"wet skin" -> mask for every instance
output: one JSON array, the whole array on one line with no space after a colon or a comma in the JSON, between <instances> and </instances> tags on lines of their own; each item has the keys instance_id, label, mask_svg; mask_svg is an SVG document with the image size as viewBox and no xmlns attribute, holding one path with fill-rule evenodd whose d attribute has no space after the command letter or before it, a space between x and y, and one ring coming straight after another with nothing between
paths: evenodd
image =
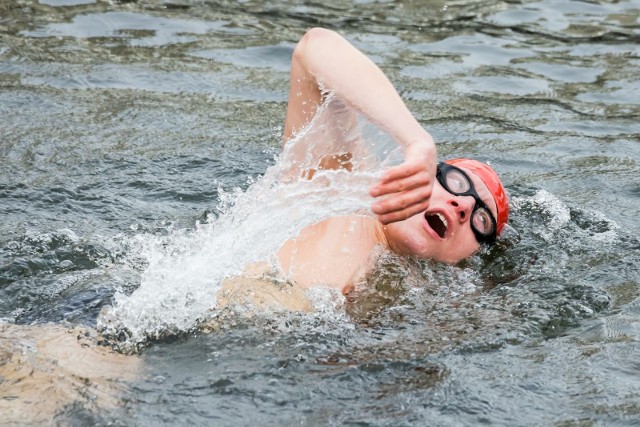
<instances>
[{"instance_id":1,"label":"wet skin","mask_svg":"<svg viewBox=\"0 0 640 427\"><path fill-rule=\"evenodd\" d=\"M471 255L481 247L469 225L475 201L472 196L457 196L448 192L436 181L433 187L428 209L405 220L384 225L375 218L356 215L328 219L305 228L296 237L285 242L277 253L279 268L285 277L303 287L325 286L338 289L345 294L351 291L373 265L381 247L401 255L452 263L457 262ZM496 205L490 192L478 176L465 169L480 197L489 207L493 215L497 215Z\"/></svg>"},{"instance_id":2,"label":"wet skin","mask_svg":"<svg viewBox=\"0 0 640 427\"><path fill-rule=\"evenodd\" d=\"M475 253L481 247L472 231L470 224L471 217L475 202L472 196L457 196L450 193L446 190L436 181L433 186L432 193L427 210L404 221L390 224L384 227L384 231L391 250L401 255L407 255L449 263L455 263ZM490 209L495 218L497 214L496 204L491 193L479 177L473 173L465 169L480 197ZM443 218L447 227L440 224L434 228L434 223L441 223ZM439 218L433 218L431 222L427 221L427 216L437 216Z\"/></svg>"}]
</instances>

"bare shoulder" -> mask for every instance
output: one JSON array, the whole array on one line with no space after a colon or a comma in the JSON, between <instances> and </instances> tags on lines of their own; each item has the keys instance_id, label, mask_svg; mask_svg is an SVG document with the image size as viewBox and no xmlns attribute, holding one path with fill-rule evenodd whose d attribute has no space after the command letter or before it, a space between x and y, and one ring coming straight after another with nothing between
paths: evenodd
<instances>
[{"instance_id":1,"label":"bare shoulder","mask_svg":"<svg viewBox=\"0 0 640 427\"><path fill-rule=\"evenodd\" d=\"M318 287L327 287L339 289L342 293L348 293L371 266L371 256L378 243L375 233L375 218L355 215L330 218L305 228L296 237L285 242L277 253L277 257L280 269L287 278L305 288Z\"/></svg>"}]
</instances>

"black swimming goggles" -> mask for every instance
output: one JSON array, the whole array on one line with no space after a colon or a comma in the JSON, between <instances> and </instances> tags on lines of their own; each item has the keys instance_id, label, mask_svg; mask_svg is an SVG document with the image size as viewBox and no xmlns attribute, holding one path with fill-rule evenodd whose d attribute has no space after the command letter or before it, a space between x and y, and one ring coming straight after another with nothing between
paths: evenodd
<instances>
[{"instance_id":1,"label":"black swimming goggles","mask_svg":"<svg viewBox=\"0 0 640 427\"><path fill-rule=\"evenodd\" d=\"M470 224L472 230L478 242L489 244L495 242L497 235L497 223L495 218L488 207L478 195L470 178L462 169L446 163L440 162L437 167L436 178L445 190L456 196L472 196L475 200L475 204L472 212Z\"/></svg>"}]
</instances>

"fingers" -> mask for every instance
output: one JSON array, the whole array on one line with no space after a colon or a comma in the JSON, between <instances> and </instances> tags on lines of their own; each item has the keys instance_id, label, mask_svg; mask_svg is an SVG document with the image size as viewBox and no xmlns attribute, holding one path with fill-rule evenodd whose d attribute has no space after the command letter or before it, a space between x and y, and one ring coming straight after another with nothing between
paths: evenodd
<instances>
[{"instance_id":1,"label":"fingers","mask_svg":"<svg viewBox=\"0 0 640 427\"><path fill-rule=\"evenodd\" d=\"M423 185L410 190L401 192L396 195L378 201L372 205L372 211L378 216L379 220L385 224L406 219L427 208L429 204L429 199L431 195L432 189L431 185Z\"/></svg>"},{"instance_id":2,"label":"fingers","mask_svg":"<svg viewBox=\"0 0 640 427\"><path fill-rule=\"evenodd\" d=\"M372 210L383 224L387 224L404 220L428 208L433 186L435 180L436 166L435 161L429 161L435 156L435 152L431 153L428 148L420 145L413 145L408 148L406 159L412 159L398 166L388 169L383 175L380 181L370 188L369 192L372 197L387 196L372 205Z\"/></svg>"},{"instance_id":3,"label":"fingers","mask_svg":"<svg viewBox=\"0 0 640 427\"><path fill-rule=\"evenodd\" d=\"M406 178L419 173L425 170L425 165L420 162L413 162L411 163L405 163L388 169L383 175L380 182L384 184L397 180L401 179Z\"/></svg>"},{"instance_id":4,"label":"fingers","mask_svg":"<svg viewBox=\"0 0 640 427\"><path fill-rule=\"evenodd\" d=\"M378 220L384 225L386 225L394 222L403 221L409 218L426 210L429 205L429 201L424 202L402 210L387 214L383 215L378 215Z\"/></svg>"},{"instance_id":5,"label":"fingers","mask_svg":"<svg viewBox=\"0 0 640 427\"><path fill-rule=\"evenodd\" d=\"M430 186L431 180L431 175L423 169L411 175L390 181L383 178L381 181L370 188L369 192L372 197L377 197L395 193L398 193L414 189L420 187Z\"/></svg>"}]
</instances>

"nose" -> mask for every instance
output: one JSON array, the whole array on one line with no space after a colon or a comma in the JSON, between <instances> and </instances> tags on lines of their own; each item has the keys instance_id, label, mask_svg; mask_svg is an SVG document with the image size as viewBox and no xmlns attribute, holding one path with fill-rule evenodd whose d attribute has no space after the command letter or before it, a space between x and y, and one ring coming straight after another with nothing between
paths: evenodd
<instances>
[{"instance_id":1,"label":"nose","mask_svg":"<svg viewBox=\"0 0 640 427\"><path fill-rule=\"evenodd\" d=\"M461 223L468 221L471 217L473 209L475 205L475 201L473 197L469 196L453 196L448 202L454 209L454 211L460 220Z\"/></svg>"}]
</instances>

